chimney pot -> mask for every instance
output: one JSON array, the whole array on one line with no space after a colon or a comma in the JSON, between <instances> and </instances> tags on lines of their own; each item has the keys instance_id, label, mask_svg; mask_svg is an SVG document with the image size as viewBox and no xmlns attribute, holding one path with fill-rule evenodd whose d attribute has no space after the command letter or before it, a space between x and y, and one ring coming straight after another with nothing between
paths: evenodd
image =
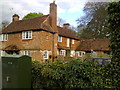
<instances>
[{"instance_id":1,"label":"chimney pot","mask_svg":"<svg viewBox=\"0 0 120 90\"><path fill-rule=\"evenodd\" d=\"M68 29L70 29L70 24L69 23L65 23L64 25L63 23L63 28Z\"/></svg>"},{"instance_id":2,"label":"chimney pot","mask_svg":"<svg viewBox=\"0 0 120 90\"><path fill-rule=\"evenodd\" d=\"M16 14L15 14L11 17L13 17L13 23L15 21L19 21L19 16Z\"/></svg>"}]
</instances>

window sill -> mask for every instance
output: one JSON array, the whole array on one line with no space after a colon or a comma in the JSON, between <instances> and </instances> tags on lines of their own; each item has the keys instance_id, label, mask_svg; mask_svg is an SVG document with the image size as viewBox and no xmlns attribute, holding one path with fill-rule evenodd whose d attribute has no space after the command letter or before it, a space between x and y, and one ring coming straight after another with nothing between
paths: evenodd
<instances>
[{"instance_id":1,"label":"window sill","mask_svg":"<svg viewBox=\"0 0 120 90\"><path fill-rule=\"evenodd\" d=\"M30 39L21 39L24 40L32 40L32 38L28 38Z\"/></svg>"}]
</instances>

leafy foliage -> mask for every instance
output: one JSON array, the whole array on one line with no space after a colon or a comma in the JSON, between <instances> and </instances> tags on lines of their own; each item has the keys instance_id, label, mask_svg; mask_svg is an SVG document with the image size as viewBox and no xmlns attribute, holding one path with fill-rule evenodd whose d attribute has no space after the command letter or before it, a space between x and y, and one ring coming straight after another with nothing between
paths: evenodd
<instances>
[{"instance_id":1,"label":"leafy foliage","mask_svg":"<svg viewBox=\"0 0 120 90\"><path fill-rule=\"evenodd\" d=\"M120 1L118 2L114 2L109 4L108 8L109 22L110 34L111 34L110 36L111 40L111 44L110 46L112 50L112 62L111 66L112 64L111 74L113 82L111 83L115 86L113 87L120 88Z\"/></svg>"},{"instance_id":2,"label":"leafy foliage","mask_svg":"<svg viewBox=\"0 0 120 90\"><path fill-rule=\"evenodd\" d=\"M23 17L23 20L36 17L43 16L43 13L29 13Z\"/></svg>"},{"instance_id":3,"label":"leafy foliage","mask_svg":"<svg viewBox=\"0 0 120 90\"><path fill-rule=\"evenodd\" d=\"M8 21L2 21L2 23L0 23L0 31L6 27L9 23Z\"/></svg>"},{"instance_id":4,"label":"leafy foliage","mask_svg":"<svg viewBox=\"0 0 120 90\"><path fill-rule=\"evenodd\" d=\"M107 81L104 75L105 71L105 67L102 66L94 63L94 62L88 60L88 61L81 62L80 60L72 60L65 64L65 63L60 62L44 63L40 63L36 61L33 62L32 75L32 87L35 88L43 89L54 88L86 88L109 88L113 87L109 85L112 85L107 83L110 81L111 81L108 77ZM107 72L106 74L108 75Z\"/></svg>"}]
</instances>

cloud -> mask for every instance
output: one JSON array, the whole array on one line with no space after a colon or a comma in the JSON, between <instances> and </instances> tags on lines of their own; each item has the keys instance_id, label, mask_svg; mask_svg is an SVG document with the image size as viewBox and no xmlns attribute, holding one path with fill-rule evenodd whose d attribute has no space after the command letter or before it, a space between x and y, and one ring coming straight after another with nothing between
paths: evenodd
<instances>
[{"instance_id":1,"label":"cloud","mask_svg":"<svg viewBox=\"0 0 120 90\"><path fill-rule=\"evenodd\" d=\"M38 12L36 13L40 12L46 15L47 14L49 14L49 5L52 1L53 3L53 0L1 0L0 3L0 23L5 20L10 21L10 23L12 19L12 15L16 13L17 14L21 17L20 18L21 20L23 16L31 12ZM65 17L66 15L65 19L68 20L67 16L68 17L70 17L71 13L76 13L76 15L78 11L78 14L81 13L85 3L88 0L56 0L58 13L58 17L60 17L64 19L65 18L60 16L63 14Z\"/></svg>"}]
</instances>

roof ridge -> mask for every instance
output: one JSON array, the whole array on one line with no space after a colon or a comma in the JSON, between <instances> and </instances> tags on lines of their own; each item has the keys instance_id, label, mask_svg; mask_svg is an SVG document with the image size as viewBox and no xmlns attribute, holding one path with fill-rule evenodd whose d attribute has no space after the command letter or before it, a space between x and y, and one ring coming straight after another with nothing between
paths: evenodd
<instances>
[{"instance_id":1,"label":"roof ridge","mask_svg":"<svg viewBox=\"0 0 120 90\"><path fill-rule=\"evenodd\" d=\"M47 16L45 17L50 16L48 15L50 14L46 15L35 17L22 20L15 21L15 22L24 21L30 20L43 17Z\"/></svg>"}]
</instances>

